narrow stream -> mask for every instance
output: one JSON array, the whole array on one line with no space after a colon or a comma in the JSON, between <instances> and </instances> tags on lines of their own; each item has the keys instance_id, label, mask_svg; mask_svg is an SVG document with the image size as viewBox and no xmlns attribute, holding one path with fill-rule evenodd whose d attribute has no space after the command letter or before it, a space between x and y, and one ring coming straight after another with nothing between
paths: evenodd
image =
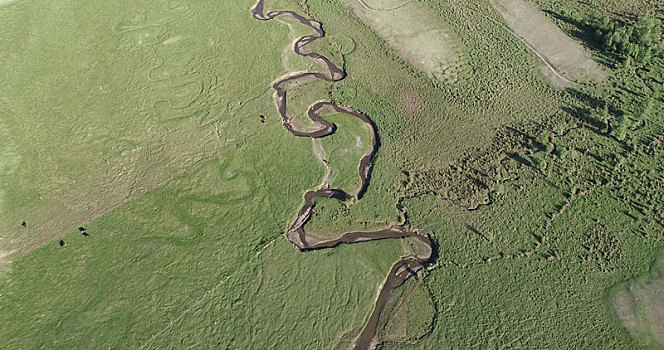
<instances>
[{"instance_id":1,"label":"narrow stream","mask_svg":"<svg viewBox=\"0 0 664 350\"><path fill-rule=\"evenodd\" d=\"M352 196L340 189L330 188L306 191L304 198L304 204L291 224L287 232L287 239L301 251L306 251L331 248L343 243L353 243L384 239L413 237L424 243L427 248L424 252L409 254L401 257L391 268L378 294L374 308L361 332L352 342L352 349L374 349L380 342L377 335L377 327L382 312L394 291L432 259L433 247L429 234L421 230L408 231L401 224L394 224L388 227L373 231L344 232L335 238L321 238L307 233L304 227L311 217L317 198L331 198L344 199ZM372 146L370 150L360 161L358 172L361 179L361 186L356 196L360 200L367 189L373 158L378 146L375 124L370 118L352 107L338 106L331 102L318 102L309 108L307 115L318 128L314 131L299 130L292 122L294 118L289 115L286 97L288 84L292 82L305 82L317 79L332 82L343 80L346 76L345 72L326 57L318 53L304 50L307 45L325 35L320 23L304 17L292 11L272 11L264 14L264 0L258 0L251 10L255 19L265 22L281 16L290 17L313 29L315 34L299 37L294 44L294 53L319 61L328 69L329 75L317 72L305 72L287 76L273 84L275 102L285 128L294 136L313 138L320 138L333 134L337 126L321 118L321 110L330 109L360 119L370 129Z\"/></svg>"}]
</instances>

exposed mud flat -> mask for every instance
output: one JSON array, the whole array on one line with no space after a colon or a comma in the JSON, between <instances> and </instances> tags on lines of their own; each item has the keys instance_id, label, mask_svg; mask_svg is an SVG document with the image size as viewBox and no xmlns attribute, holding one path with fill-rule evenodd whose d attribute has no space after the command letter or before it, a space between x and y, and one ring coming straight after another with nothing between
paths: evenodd
<instances>
[{"instance_id":1,"label":"exposed mud flat","mask_svg":"<svg viewBox=\"0 0 664 350\"><path fill-rule=\"evenodd\" d=\"M523 0L490 0L491 4L496 11L501 14L507 25L517 37L521 38L524 42L544 63L542 70L545 77L554 87L561 88L571 87L575 82L587 81L591 79L598 80L604 79L605 74L601 68L586 51L583 46L577 43L546 17L544 13L534 6Z\"/></svg>"}]
</instances>

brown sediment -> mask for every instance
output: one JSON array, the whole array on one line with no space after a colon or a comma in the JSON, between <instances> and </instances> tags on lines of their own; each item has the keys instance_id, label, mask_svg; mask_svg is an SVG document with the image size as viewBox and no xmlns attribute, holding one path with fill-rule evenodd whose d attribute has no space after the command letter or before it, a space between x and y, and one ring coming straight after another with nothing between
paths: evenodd
<instances>
[{"instance_id":1,"label":"brown sediment","mask_svg":"<svg viewBox=\"0 0 664 350\"><path fill-rule=\"evenodd\" d=\"M376 333L381 313L394 291L432 259L433 253L433 244L428 234L421 230L408 231L402 224L393 224L388 227L372 231L363 231L345 232L334 238L323 238L307 233L304 227L311 217L317 198L335 198L343 200L352 196L341 189L325 188L306 192L304 196L304 203L287 231L286 238L301 251L306 251L331 248L344 243L355 243L375 240L413 237L423 242L427 248L424 252L413 253L403 256L391 268L378 293L373 311L364 327L352 344L352 349L364 349L375 348L380 342ZM345 71L333 63L326 57L318 53L304 50L306 46L325 35L320 23L302 16L292 11L272 11L264 14L264 0L258 0L251 10L254 18L264 22L281 16L287 16L313 29L316 33L298 38L292 47L295 53L318 61L327 67L328 74L317 72L300 72L282 77L273 84L275 101L285 129L297 137L320 138L333 134L337 126L321 118L321 113L325 108L357 118L365 123L371 134L371 150L361 158L358 171L361 181L360 189L354 195L357 199L361 199L368 186L373 157L378 147L378 142L375 125L369 117L352 107L338 106L331 102L317 102L308 109L307 115L317 128L313 131L299 129L293 122L294 117L289 114L286 97L289 83L302 83L318 79L330 82L340 81L346 77Z\"/></svg>"}]
</instances>

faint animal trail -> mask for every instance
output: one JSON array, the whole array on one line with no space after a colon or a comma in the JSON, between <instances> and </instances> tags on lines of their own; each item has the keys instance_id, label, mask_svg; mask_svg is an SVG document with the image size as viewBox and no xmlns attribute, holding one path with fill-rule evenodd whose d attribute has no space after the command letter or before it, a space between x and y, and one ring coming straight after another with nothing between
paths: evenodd
<instances>
[{"instance_id":1,"label":"faint animal trail","mask_svg":"<svg viewBox=\"0 0 664 350\"><path fill-rule=\"evenodd\" d=\"M279 239L284 236L280 235L274 239L261 248L256 254L256 256L257 256L261 255L264 251L272 245Z\"/></svg>"},{"instance_id":2,"label":"faint animal trail","mask_svg":"<svg viewBox=\"0 0 664 350\"><path fill-rule=\"evenodd\" d=\"M560 74L556 68L538 51L532 46L523 38L516 34L514 30L504 23L497 20L489 16L484 16L484 18L505 28L509 31L510 34L520 41L532 52L536 55L555 76L571 86L578 86L579 84L567 78ZM478 11L464 5L451 5L454 7L462 7L467 10L474 12L478 15Z\"/></svg>"},{"instance_id":3,"label":"faint animal trail","mask_svg":"<svg viewBox=\"0 0 664 350\"><path fill-rule=\"evenodd\" d=\"M150 346L154 341L156 339L164 334L175 325L179 322L193 309L199 305L210 296L214 294L219 288L230 280L236 273L240 273L241 269L238 268L235 272L218 281L216 285L207 291L195 301L175 319L170 321L170 323L156 333L152 335L152 337L144 343L140 345L139 349L143 349ZM275 243L284 236L280 235L267 244L258 251L255 256L261 255L264 251ZM252 259L246 262L251 263Z\"/></svg>"},{"instance_id":4,"label":"faint animal trail","mask_svg":"<svg viewBox=\"0 0 664 350\"><path fill-rule=\"evenodd\" d=\"M161 330L155 334L146 342L141 345L138 349L143 349L148 346L152 344L153 341L162 335L171 328L182 319L183 319L186 314L190 312L193 308L197 306L204 300L209 296L213 294L217 289L228 281L232 276L231 274L224 279L220 280L213 288L207 291L193 303L191 304L189 308L184 311L175 319L170 321L170 323Z\"/></svg>"}]
</instances>

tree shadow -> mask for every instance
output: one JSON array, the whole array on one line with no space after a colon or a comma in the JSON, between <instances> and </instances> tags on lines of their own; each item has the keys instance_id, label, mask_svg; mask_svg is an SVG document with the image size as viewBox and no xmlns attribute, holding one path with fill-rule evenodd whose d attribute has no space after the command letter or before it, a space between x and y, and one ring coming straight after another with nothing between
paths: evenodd
<instances>
[{"instance_id":1,"label":"tree shadow","mask_svg":"<svg viewBox=\"0 0 664 350\"><path fill-rule=\"evenodd\" d=\"M479 177L473 176L469 174L465 174L466 179L467 179L472 182L475 186L481 189L487 189L490 187L485 183L487 182L482 181Z\"/></svg>"},{"instance_id":2,"label":"tree shadow","mask_svg":"<svg viewBox=\"0 0 664 350\"><path fill-rule=\"evenodd\" d=\"M509 152L505 154L509 157L509 158L514 160L519 163L527 167L533 167L533 164L527 159L523 157L517 153L509 153Z\"/></svg>"},{"instance_id":3,"label":"tree shadow","mask_svg":"<svg viewBox=\"0 0 664 350\"><path fill-rule=\"evenodd\" d=\"M571 25L574 29L566 32L571 36L582 43L586 47L600 54L598 57L600 62L610 68L615 69L620 61L620 56L616 54L607 52L604 49L602 41L596 34L594 28L581 21L575 19L550 10L543 10L543 12L556 19ZM624 15L620 15L616 17L619 18Z\"/></svg>"},{"instance_id":4,"label":"tree shadow","mask_svg":"<svg viewBox=\"0 0 664 350\"><path fill-rule=\"evenodd\" d=\"M536 151L542 151L546 149L546 145L544 145L536 138L524 132L508 126L507 125L506 129L515 136L518 136L522 141L518 141L522 147Z\"/></svg>"},{"instance_id":5,"label":"tree shadow","mask_svg":"<svg viewBox=\"0 0 664 350\"><path fill-rule=\"evenodd\" d=\"M485 235L480 232L474 227L468 224L467 223L466 227L468 230L474 233L483 239L489 242L491 241Z\"/></svg>"},{"instance_id":6,"label":"tree shadow","mask_svg":"<svg viewBox=\"0 0 664 350\"><path fill-rule=\"evenodd\" d=\"M588 110L580 107L570 106L563 106L562 110L580 121L585 125L593 132L599 135L605 135L607 126L605 122L593 117Z\"/></svg>"},{"instance_id":7,"label":"tree shadow","mask_svg":"<svg viewBox=\"0 0 664 350\"><path fill-rule=\"evenodd\" d=\"M542 10L547 14L556 19L571 25L575 28L570 33L573 37L581 41L588 47L595 50L602 50L602 43L600 39L595 35L594 30L591 26L586 25L586 24L571 17L563 15L559 13L549 10Z\"/></svg>"},{"instance_id":8,"label":"tree shadow","mask_svg":"<svg viewBox=\"0 0 664 350\"><path fill-rule=\"evenodd\" d=\"M604 106L605 101L597 97L591 95L581 90L573 88L566 88L566 92L570 94L570 95L578 100L587 104L592 108L600 108Z\"/></svg>"}]
</instances>

